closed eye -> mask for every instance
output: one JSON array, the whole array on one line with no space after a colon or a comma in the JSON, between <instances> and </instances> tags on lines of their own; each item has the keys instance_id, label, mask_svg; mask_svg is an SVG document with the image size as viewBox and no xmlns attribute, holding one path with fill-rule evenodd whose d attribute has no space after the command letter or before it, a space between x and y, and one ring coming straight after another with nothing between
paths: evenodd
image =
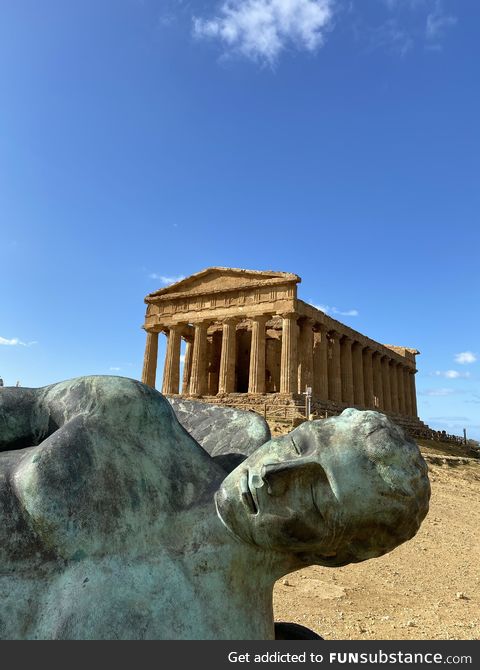
<instances>
[{"instance_id":1,"label":"closed eye","mask_svg":"<svg viewBox=\"0 0 480 670\"><path fill-rule=\"evenodd\" d=\"M383 425L381 425L374 428L369 432L365 434L365 438L369 437L376 432L383 430L386 427Z\"/></svg>"}]
</instances>

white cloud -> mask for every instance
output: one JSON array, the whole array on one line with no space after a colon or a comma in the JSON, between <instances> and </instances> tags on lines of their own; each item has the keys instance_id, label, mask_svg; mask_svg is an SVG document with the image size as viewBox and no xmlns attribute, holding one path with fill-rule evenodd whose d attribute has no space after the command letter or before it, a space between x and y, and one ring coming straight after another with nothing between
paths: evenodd
<instances>
[{"instance_id":1,"label":"white cloud","mask_svg":"<svg viewBox=\"0 0 480 670\"><path fill-rule=\"evenodd\" d=\"M443 9L440 0L436 0L434 10L428 14L426 21L425 35L427 40L432 41L437 41L442 38L447 29L454 26L457 22L457 18L454 16L446 14Z\"/></svg>"},{"instance_id":2,"label":"white cloud","mask_svg":"<svg viewBox=\"0 0 480 670\"><path fill-rule=\"evenodd\" d=\"M477 355L470 351L465 351L467 352L462 352L457 354L456 353L454 358L456 363L463 364L468 364L473 363L477 361Z\"/></svg>"},{"instance_id":3,"label":"white cloud","mask_svg":"<svg viewBox=\"0 0 480 670\"><path fill-rule=\"evenodd\" d=\"M470 377L470 373L468 372L460 372L456 370L454 370L438 371L438 370L433 373L435 376L439 376L444 377L449 379L466 378Z\"/></svg>"},{"instance_id":4,"label":"white cloud","mask_svg":"<svg viewBox=\"0 0 480 670\"><path fill-rule=\"evenodd\" d=\"M338 310L335 308L333 308L333 313L334 313L345 316L358 316L360 312L356 309L351 309L344 311Z\"/></svg>"},{"instance_id":5,"label":"white cloud","mask_svg":"<svg viewBox=\"0 0 480 670\"><path fill-rule=\"evenodd\" d=\"M184 276L170 277L157 274L158 273L150 273L148 277L152 279L159 280L163 285L167 286L175 283L180 281L186 277Z\"/></svg>"},{"instance_id":6,"label":"white cloud","mask_svg":"<svg viewBox=\"0 0 480 670\"><path fill-rule=\"evenodd\" d=\"M328 314L332 314L344 316L358 316L359 312L357 309L341 310L336 307L327 305L322 305L312 304L313 307Z\"/></svg>"},{"instance_id":7,"label":"white cloud","mask_svg":"<svg viewBox=\"0 0 480 670\"><path fill-rule=\"evenodd\" d=\"M425 391L420 395L425 395L435 397L435 396L440 397L442 397L450 395L455 393L455 389L445 388L439 388L437 389L430 389Z\"/></svg>"},{"instance_id":8,"label":"white cloud","mask_svg":"<svg viewBox=\"0 0 480 670\"><path fill-rule=\"evenodd\" d=\"M217 39L223 44L227 51L237 53L252 60L272 64L277 60L281 52L288 46L293 46L300 50L314 52L323 45L325 33L331 25L335 0L223 0L220 6L218 15L210 19L194 18L194 35L200 38L208 38Z\"/></svg>"},{"instance_id":9,"label":"white cloud","mask_svg":"<svg viewBox=\"0 0 480 670\"><path fill-rule=\"evenodd\" d=\"M117 372L121 370L121 367L114 366L110 366L109 370L112 371Z\"/></svg>"},{"instance_id":10,"label":"white cloud","mask_svg":"<svg viewBox=\"0 0 480 670\"><path fill-rule=\"evenodd\" d=\"M19 345L20 344L24 344L17 338L8 339L1 337L0 338L0 345L13 346Z\"/></svg>"},{"instance_id":11,"label":"white cloud","mask_svg":"<svg viewBox=\"0 0 480 670\"><path fill-rule=\"evenodd\" d=\"M312 306L317 309L325 313L330 313L331 309L328 305L314 304L312 302Z\"/></svg>"},{"instance_id":12,"label":"white cloud","mask_svg":"<svg viewBox=\"0 0 480 670\"><path fill-rule=\"evenodd\" d=\"M180 355L180 363L183 364L184 364L185 360L185 354L181 354L183 355Z\"/></svg>"},{"instance_id":13,"label":"white cloud","mask_svg":"<svg viewBox=\"0 0 480 670\"><path fill-rule=\"evenodd\" d=\"M24 346L28 347L32 345L37 343L36 341L26 342L23 341L18 338L14 338L8 339L0 336L0 345L11 346Z\"/></svg>"}]
</instances>

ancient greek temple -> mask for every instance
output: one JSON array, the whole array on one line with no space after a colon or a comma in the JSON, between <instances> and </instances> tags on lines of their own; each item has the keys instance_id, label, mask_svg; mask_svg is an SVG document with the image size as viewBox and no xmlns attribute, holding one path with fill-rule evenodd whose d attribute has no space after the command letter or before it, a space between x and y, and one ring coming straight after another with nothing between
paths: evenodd
<instances>
[{"instance_id":1,"label":"ancient greek temple","mask_svg":"<svg viewBox=\"0 0 480 670\"><path fill-rule=\"evenodd\" d=\"M152 387L156 385L158 338L160 333L166 334L167 342L161 389L164 394L177 394L209 400L214 397L226 402L242 393L259 403L274 398L295 398L311 387L313 410L324 408L335 414L347 407L370 408L415 420L417 416L415 381L417 349L381 344L334 319L322 311L297 298L297 285L301 280L299 276L289 273L212 267L145 296L147 307L145 320L146 344L142 381ZM182 377L180 381L181 340L186 342Z\"/></svg>"}]
</instances>

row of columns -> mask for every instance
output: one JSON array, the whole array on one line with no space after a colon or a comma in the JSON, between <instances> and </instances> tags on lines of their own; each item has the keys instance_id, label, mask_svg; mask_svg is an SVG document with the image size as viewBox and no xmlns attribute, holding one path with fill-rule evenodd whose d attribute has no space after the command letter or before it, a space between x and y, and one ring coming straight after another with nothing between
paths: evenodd
<instances>
[{"instance_id":1,"label":"row of columns","mask_svg":"<svg viewBox=\"0 0 480 670\"><path fill-rule=\"evenodd\" d=\"M299 340L300 345L299 380L299 392L307 386L312 385L314 396L350 406L363 407L375 407L384 411L417 417L417 409L414 370L409 366L395 360L383 351L376 350L335 331L329 330L322 324L315 323L310 319L301 319L300 324ZM314 338L313 357L313 364L310 364L312 349L310 345L312 334ZM313 371L313 384L310 383L309 368Z\"/></svg>"},{"instance_id":2,"label":"row of columns","mask_svg":"<svg viewBox=\"0 0 480 670\"><path fill-rule=\"evenodd\" d=\"M412 416L417 416L414 370L382 352L363 345L347 336L331 330L309 318L299 318L297 313L281 314L282 326L280 379L280 393L290 394L302 392L310 385L316 398L350 406L377 408L389 412ZM194 323L193 339L185 334L186 324L172 326L167 329L167 345L162 390L166 394L174 394L179 392L180 349L182 335L187 340L181 393L187 395L200 396L207 394L207 332L209 321ZM260 315L251 318L251 344L248 393L265 394L265 376L266 324L271 315ZM223 321L218 392L222 394L232 393L235 389L236 325L238 319L228 318ZM148 331L142 381L154 387L158 348L158 333Z\"/></svg>"},{"instance_id":3,"label":"row of columns","mask_svg":"<svg viewBox=\"0 0 480 670\"><path fill-rule=\"evenodd\" d=\"M327 398L332 401L350 406L365 407L374 407L389 412L417 417L415 378L415 370L395 360L383 352L371 348L335 331L327 331L322 325L316 328L319 334L316 354L318 371L314 376L314 395ZM325 388L325 375L322 375L322 369L327 369L327 388Z\"/></svg>"},{"instance_id":4,"label":"row of columns","mask_svg":"<svg viewBox=\"0 0 480 670\"><path fill-rule=\"evenodd\" d=\"M195 323L193 338L189 339L184 333L186 324L172 326L167 329L167 344L162 389L162 394L178 394L179 384L180 354L182 333L186 340L186 346L182 390L182 394L197 396L207 394L207 362L206 358L208 321ZM251 318L252 339L251 344L248 393L261 394L265 393L265 370L266 332L265 327L270 315L262 315ZM224 394L233 392L235 383L236 340L236 324L239 319L229 318L222 321L222 340L218 392ZM283 319L280 392L290 393L296 379L296 337L292 331L296 327L290 314ZM155 386L158 349L158 332L147 331L147 340L142 377L142 381L151 386Z\"/></svg>"},{"instance_id":5,"label":"row of columns","mask_svg":"<svg viewBox=\"0 0 480 670\"><path fill-rule=\"evenodd\" d=\"M207 390L207 366L206 355L208 322L195 323L193 346L188 340L185 355L184 371L182 393L196 396L205 394ZM261 394L265 393L265 351L266 337L265 326L269 317L265 315L252 318L252 334L250 360L248 393ZM218 390L219 394L227 394L235 391L236 327L238 319L230 318L222 321L222 338ZM164 382L162 388L162 393L177 393L178 385L174 379L174 384L170 383L171 378L164 375ZM176 349L170 349L168 344L166 358L173 355L173 365L179 367L179 354Z\"/></svg>"}]
</instances>

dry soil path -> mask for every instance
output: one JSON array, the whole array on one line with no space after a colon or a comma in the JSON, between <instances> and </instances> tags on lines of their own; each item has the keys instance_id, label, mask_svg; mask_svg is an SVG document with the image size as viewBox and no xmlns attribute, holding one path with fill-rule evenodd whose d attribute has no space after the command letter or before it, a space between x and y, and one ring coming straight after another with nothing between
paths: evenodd
<instances>
[{"instance_id":1,"label":"dry soil path","mask_svg":"<svg viewBox=\"0 0 480 670\"><path fill-rule=\"evenodd\" d=\"M430 511L416 537L387 555L367 562L336 569L312 567L290 575L276 584L274 592L275 621L291 621L306 625L327 639L480 639L480 513L480 461L458 466L429 464L432 492Z\"/></svg>"}]
</instances>

